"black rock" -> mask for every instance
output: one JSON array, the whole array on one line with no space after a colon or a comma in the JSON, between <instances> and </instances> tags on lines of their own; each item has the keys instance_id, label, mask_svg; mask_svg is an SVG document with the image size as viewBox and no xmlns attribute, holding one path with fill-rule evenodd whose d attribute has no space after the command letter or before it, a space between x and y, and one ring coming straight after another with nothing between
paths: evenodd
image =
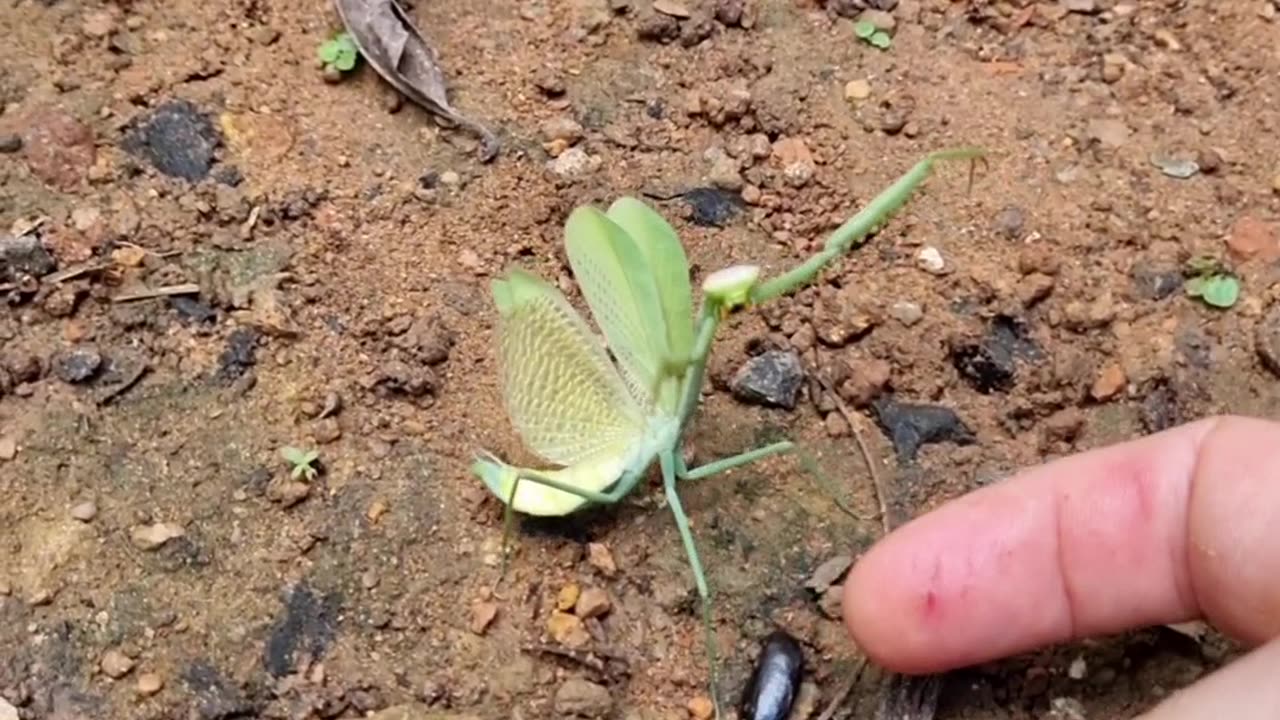
<instances>
[{"instance_id":1,"label":"black rock","mask_svg":"<svg viewBox=\"0 0 1280 720\"><path fill-rule=\"evenodd\" d=\"M893 445L900 463L909 463L915 460L922 445L946 442L967 445L977 441L974 434L952 409L941 406L898 402L890 397L884 397L872 403L877 422L887 434Z\"/></svg>"},{"instance_id":2,"label":"black rock","mask_svg":"<svg viewBox=\"0 0 1280 720\"><path fill-rule=\"evenodd\" d=\"M38 278L56 270L56 261L35 235L29 234L16 237L0 233L0 282L15 282L28 275Z\"/></svg>"},{"instance_id":3,"label":"black rock","mask_svg":"<svg viewBox=\"0 0 1280 720\"><path fill-rule=\"evenodd\" d=\"M682 194L682 198L692 210L692 221L696 224L708 227L723 227L743 208L744 203L739 195L718 188L705 187L692 189Z\"/></svg>"},{"instance_id":4,"label":"black rock","mask_svg":"<svg viewBox=\"0 0 1280 720\"><path fill-rule=\"evenodd\" d=\"M799 356L794 351L770 350L749 359L737 372L730 384L730 388L735 397L746 403L790 409L795 408L805 375Z\"/></svg>"},{"instance_id":5,"label":"black rock","mask_svg":"<svg viewBox=\"0 0 1280 720\"><path fill-rule=\"evenodd\" d=\"M141 124L128 131L121 145L128 152L146 159L161 173L190 181L197 181L207 177L213 164L215 151L221 143L221 137L209 116L202 112L193 104L185 100L175 100L164 103L147 115Z\"/></svg>"},{"instance_id":6,"label":"black rock","mask_svg":"<svg viewBox=\"0 0 1280 720\"><path fill-rule=\"evenodd\" d=\"M15 153L21 150L23 146L23 140L21 136L16 134L5 134L0 136L0 153L7 154Z\"/></svg>"},{"instance_id":7,"label":"black rock","mask_svg":"<svg viewBox=\"0 0 1280 720\"><path fill-rule=\"evenodd\" d=\"M171 296L168 303L183 319L198 323L208 323L216 319L217 314L215 310L207 304L197 299L184 296Z\"/></svg>"},{"instance_id":8,"label":"black rock","mask_svg":"<svg viewBox=\"0 0 1280 720\"><path fill-rule=\"evenodd\" d=\"M998 316L992 321L987 334L981 341L961 343L951 348L950 357L953 365L959 373L970 385L983 394L1007 390L1013 385L1017 371L1017 360L1039 360L1043 355L1028 335L1025 326L1015 319L1007 316Z\"/></svg>"},{"instance_id":9,"label":"black rock","mask_svg":"<svg viewBox=\"0 0 1280 720\"><path fill-rule=\"evenodd\" d=\"M1140 261L1135 263L1130 272L1135 294L1140 298L1150 300L1161 300L1177 292L1182 288L1184 280L1181 270L1176 265L1162 265L1152 262Z\"/></svg>"},{"instance_id":10,"label":"black rock","mask_svg":"<svg viewBox=\"0 0 1280 720\"><path fill-rule=\"evenodd\" d=\"M92 378L102 366L103 360L101 355L95 348L88 346L82 346L70 350L57 356L53 363L53 372L57 377L65 382L72 384L82 383Z\"/></svg>"},{"instance_id":11,"label":"black rock","mask_svg":"<svg viewBox=\"0 0 1280 720\"><path fill-rule=\"evenodd\" d=\"M238 378L256 363L255 352L260 335L256 330L249 328L238 328L229 335L226 345L218 360L219 366L215 376L219 381L229 382Z\"/></svg>"},{"instance_id":12,"label":"black rock","mask_svg":"<svg viewBox=\"0 0 1280 720\"><path fill-rule=\"evenodd\" d=\"M1144 428L1150 433L1160 432L1180 424L1182 420L1176 391L1165 382L1161 382L1143 398L1140 415Z\"/></svg>"}]
</instances>

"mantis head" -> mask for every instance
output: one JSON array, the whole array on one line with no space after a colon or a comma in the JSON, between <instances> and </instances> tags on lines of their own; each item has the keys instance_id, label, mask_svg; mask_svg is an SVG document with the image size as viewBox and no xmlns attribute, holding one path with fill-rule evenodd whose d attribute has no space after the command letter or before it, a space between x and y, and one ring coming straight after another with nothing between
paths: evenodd
<instances>
[{"instance_id":1,"label":"mantis head","mask_svg":"<svg viewBox=\"0 0 1280 720\"><path fill-rule=\"evenodd\" d=\"M702 288L707 298L721 307L730 312L748 304L751 292L755 288L761 273L760 267L753 265L734 265L712 273L703 280Z\"/></svg>"}]
</instances>

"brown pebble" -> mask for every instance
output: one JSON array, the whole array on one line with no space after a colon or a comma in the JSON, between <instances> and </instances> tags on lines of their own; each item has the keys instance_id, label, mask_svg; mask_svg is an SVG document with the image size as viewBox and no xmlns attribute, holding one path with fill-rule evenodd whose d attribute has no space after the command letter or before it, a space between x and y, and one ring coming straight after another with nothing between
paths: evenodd
<instances>
[{"instance_id":1,"label":"brown pebble","mask_svg":"<svg viewBox=\"0 0 1280 720\"><path fill-rule=\"evenodd\" d=\"M15 439L11 436L4 436L0 438L0 460L12 460L17 455L17 444Z\"/></svg>"},{"instance_id":2,"label":"brown pebble","mask_svg":"<svg viewBox=\"0 0 1280 720\"><path fill-rule=\"evenodd\" d=\"M470 629L474 634L483 635L496 618L498 613L498 606L495 602L489 601L482 601L474 604L472 608L472 614L470 624Z\"/></svg>"},{"instance_id":3,"label":"brown pebble","mask_svg":"<svg viewBox=\"0 0 1280 720\"><path fill-rule=\"evenodd\" d=\"M570 583L561 588L558 594L556 604L557 609L563 611L567 611L573 608L577 602L581 593L580 587L575 583Z\"/></svg>"},{"instance_id":4,"label":"brown pebble","mask_svg":"<svg viewBox=\"0 0 1280 720\"><path fill-rule=\"evenodd\" d=\"M113 679L118 679L123 677L129 673L133 668L135 664L134 660L118 650L112 649L104 653L100 660L99 665L104 674Z\"/></svg>"},{"instance_id":5,"label":"brown pebble","mask_svg":"<svg viewBox=\"0 0 1280 720\"><path fill-rule=\"evenodd\" d=\"M695 720L708 720L713 717L715 709L711 699L705 696L698 696L691 699L687 704L687 709L691 717Z\"/></svg>"},{"instance_id":6,"label":"brown pebble","mask_svg":"<svg viewBox=\"0 0 1280 720\"><path fill-rule=\"evenodd\" d=\"M74 519L84 522L90 522L96 517L98 510L96 504L92 501L87 501L76 504L72 507L69 512Z\"/></svg>"},{"instance_id":7,"label":"brown pebble","mask_svg":"<svg viewBox=\"0 0 1280 720\"><path fill-rule=\"evenodd\" d=\"M582 591L576 602L574 610L576 615L584 620L604 616L611 610L611 602L607 592L603 588L590 587Z\"/></svg>"},{"instance_id":8,"label":"brown pebble","mask_svg":"<svg viewBox=\"0 0 1280 720\"><path fill-rule=\"evenodd\" d=\"M610 578L615 576L617 572L617 567L614 559L608 547L601 543L589 543L588 548L588 562L605 576Z\"/></svg>"},{"instance_id":9,"label":"brown pebble","mask_svg":"<svg viewBox=\"0 0 1280 720\"><path fill-rule=\"evenodd\" d=\"M152 696L158 693L164 686L164 680L159 674L147 672L140 675L137 680L137 690L140 695L147 696Z\"/></svg>"},{"instance_id":10,"label":"brown pebble","mask_svg":"<svg viewBox=\"0 0 1280 720\"><path fill-rule=\"evenodd\" d=\"M850 429L848 423L839 412L829 412L824 419L824 427L828 436L834 438L838 438L848 436Z\"/></svg>"},{"instance_id":11,"label":"brown pebble","mask_svg":"<svg viewBox=\"0 0 1280 720\"><path fill-rule=\"evenodd\" d=\"M552 613L546 624L547 632L555 642L569 648L579 648L585 646L591 641L591 637L586 629L582 619L575 615L564 612L557 611Z\"/></svg>"},{"instance_id":12,"label":"brown pebble","mask_svg":"<svg viewBox=\"0 0 1280 720\"><path fill-rule=\"evenodd\" d=\"M1112 363L1101 370L1091 389L1091 395L1094 399L1099 401L1111 399L1122 391L1127 381L1124 370L1117 364Z\"/></svg>"}]
</instances>

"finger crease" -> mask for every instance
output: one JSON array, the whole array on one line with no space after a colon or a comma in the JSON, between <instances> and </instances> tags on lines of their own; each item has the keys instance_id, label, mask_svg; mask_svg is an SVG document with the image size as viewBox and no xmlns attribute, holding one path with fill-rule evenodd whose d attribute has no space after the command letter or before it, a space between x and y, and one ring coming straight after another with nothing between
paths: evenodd
<instances>
[{"instance_id":1,"label":"finger crease","mask_svg":"<svg viewBox=\"0 0 1280 720\"><path fill-rule=\"evenodd\" d=\"M1076 639L1076 630L1078 626L1076 615L1077 610L1076 599L1066 561L1065 554L1066 544L1063 539L1064 523L1065 496L1060 496L1055 503L1054 515L1056 552L1056 559L1058 566L1058 575L1061 581L1061 592L1066 608L1066 618L1069 638Z\"/></svg>"}]
</instances>

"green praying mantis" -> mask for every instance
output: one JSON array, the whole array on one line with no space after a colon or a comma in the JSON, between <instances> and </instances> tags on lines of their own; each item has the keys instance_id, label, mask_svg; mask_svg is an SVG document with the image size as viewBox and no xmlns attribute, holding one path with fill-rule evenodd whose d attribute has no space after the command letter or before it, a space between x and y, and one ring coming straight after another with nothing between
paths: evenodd
<instances>
[{"instance_id":1,"label":"green praying mantis","mask_svg":"<svg viewBox=\"0 0 1280 720\"><path fill-rule=\"evenodd\" d=\"M621 197L603 212L589 205L576 208L566 220L565 241L570 267L603 337L603 343L558 289L532 273L513 268L491 284L497 310L501 383L508 413L527 446L558 470L515 467L484 451L476 459L471 469L504 504L504 564L515 511L533 516L565 516L591 505L613 505L632 493L657 459L666 499L674 517L702 605L713 705L720 718L715 644L709 587L677 489L677 481L698 480L794 449L794 443L784 440L690 469L681 452L681 439L698 404L708 355L719 323L730 313L780 297L813 280L824 267L868 236L904 205L940 161L981 158L981 149L959 148L930 153L834 232L819 253L779 276L762 282L759 266L737 265L713 272L703 279L701 304L695 320L689 262L674 228L660 215L638 199Z\"/></svg>"}]
</instances>

